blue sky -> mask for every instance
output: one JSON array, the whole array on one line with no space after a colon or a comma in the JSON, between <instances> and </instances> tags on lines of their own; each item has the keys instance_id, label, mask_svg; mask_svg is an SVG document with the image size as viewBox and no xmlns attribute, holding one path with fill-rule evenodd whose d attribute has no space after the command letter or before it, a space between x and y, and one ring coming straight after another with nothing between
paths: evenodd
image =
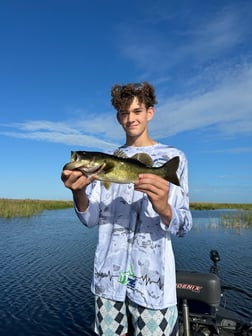
<instances>
[{"instance_id":1,"label":"blue sky","mask_svg":"<svg viewBox=\"0 0 252 336\"><path fill-rule=\"evenodd\" d=\"M0 198L71 199L71 192L64 187L60 179L62 166L69 160L71 150L93 150L106 151L124 143L124 134L117 122L110 100L110 88L116 83L148 81L155 86L158 99L155 116L150 125L150 135L156 140L178 147L186 153L189 163L189 184L191 201L252 203L252 197L252 5L252 1L188 1L144 0L120 2L116 1L54 0L8 0L0 3L0 116L1 166Z\"/></svg>"}]
</instances>

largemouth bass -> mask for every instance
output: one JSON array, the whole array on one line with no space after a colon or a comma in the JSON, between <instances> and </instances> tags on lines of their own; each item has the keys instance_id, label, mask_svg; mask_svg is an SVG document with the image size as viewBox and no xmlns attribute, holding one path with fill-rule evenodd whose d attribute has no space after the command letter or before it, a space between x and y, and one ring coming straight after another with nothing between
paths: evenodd
<instances>
[{"instance_id":1,"label":"largemouth bass","mask_svg":"<svg viewBox=\"0 0 252 336\"><path fill-rule=\"evenodd\" d=\"M138 178L138 174L145 173L155 174L178 186L180 185L176 172L179 165L179 157L177 156L173 158L160 167L152 167L142 162L141 155L142 154L146 163L146 155L151 161L151 158L145 153L136 154L134 157L130 158L107 154L99 152L77 151L71 151L71 160L63 166L63 170L80 170L88 177L95 176L95 178L103 182L106 188L109 188L111 183L122 183L120 184L134 183Z\"/></svg>"}]
</instances>

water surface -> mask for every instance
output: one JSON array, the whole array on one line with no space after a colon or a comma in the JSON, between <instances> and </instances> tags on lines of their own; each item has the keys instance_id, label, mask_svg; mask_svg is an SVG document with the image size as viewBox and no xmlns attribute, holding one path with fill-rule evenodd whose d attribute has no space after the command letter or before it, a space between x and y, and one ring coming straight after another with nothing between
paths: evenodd
<instances>
[{"instance_id":1,"label":"water surface","mask_svg":"<svg viewBox=\"0 0 252 336\"><path fill-rule=\"evenodd\" d=\"M0 218L0 279L0 335L17 336L58 336L93 335L91 328L93 317L93 297L90 291L90 286L94 252L97 236L97 229L87 229L79 222L72 209L53 211L45 211L40 215L29 218L21 218L6 220ZM220 211L193 211L194 226L191 232L184 238L173 237L173 244L176 257L177 268L208 272L210 266L209 251L216 248L219 252L221 257L220 265L222 278L226 284L234 285L240 292L227 293L227 303L229 308L239 313L241 317L251 320L252 304L251 296L252 288L252 229L235 230L222 228L219 224Z\"/></svg>"}]
</instances>

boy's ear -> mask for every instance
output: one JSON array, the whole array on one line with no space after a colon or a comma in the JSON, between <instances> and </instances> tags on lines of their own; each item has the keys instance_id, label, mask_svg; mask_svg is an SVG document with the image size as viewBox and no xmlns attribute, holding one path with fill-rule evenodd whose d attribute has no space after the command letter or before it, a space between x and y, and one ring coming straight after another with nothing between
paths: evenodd
<instances>
[{"instance_id":1,"label":"boy's ear","mask_svg":"<svg viewBox=\"0 0 252 336\"><path fill-rule=\"evenodd\" d=\"M147 116L148 121L152 119L154 115L154 111L155 113L154 108L153 106L150 106L147 111L148 115L148 118Z\"/></svg>"},{"instance_id":2,"label":"boy's ear","mask_svg":"<svg viewBox=\"0 0 252 336\"><path fill-rule=\"evenodd\" d=\"M119 112L117 112L116 116L119 123L121 124L120 117L119 116Z\"/></svg>"}]
</instances>

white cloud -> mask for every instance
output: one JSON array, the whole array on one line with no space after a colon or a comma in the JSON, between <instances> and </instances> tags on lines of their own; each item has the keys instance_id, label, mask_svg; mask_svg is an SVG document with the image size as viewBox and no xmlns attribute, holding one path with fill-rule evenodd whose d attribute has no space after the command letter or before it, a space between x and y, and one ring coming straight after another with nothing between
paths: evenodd
<instances>
[{"instance_id":1,"label":"white cloud","mask_svg":"<svg viewBox=\"0 0 252 336\"><path fill-rule=\"evenodd\" d=\"M34 132L2 132L1 130L0 134L4 136L17 138L30 140L43 141L55 143L60 143L64 144L77 146L81 146L85 145L85 147L94 149L97 148L104 149L108 150L109 148L114 149L119 144L103 140L99 137L78 133L80 134L69 134L58 132L51 131L39 132L40 131Z\"/></svg>"},{"instance_id":2,"label":"white cloud","mask_svg":"<svg viewBox=\"0 0 252 336\"><path fill-rule=\"evenodd\" d=\"M245 65L244 67L240 67L239 71L233 72L225 74L223 81L210 90L201 94L200 92L188 97L182 96L169 99L160 106L157 110L157 115L154 119L151 128L157 137L165 137L168 135L174 135L180 132L193 130L210 126L214 126L223 134L231 134L235 135L244 133L251 134L252 130L252 115L251 111L252 101L252 65Z\"/></svg>"},{"instance_id":3,"label":"white cloud","mask_svg":"<svg viewBox=\"0 0 252 336\"><path fill-rule=\"evenodd\" d=\"M243 55L244 61L235 50L242 42L246 43L252 31L246 28L248 24L246 6L238 9L229 7L224 8L221 12L208 14L206 19L198 18L197 22L187 21L190 23L186 27L178 26L176 33L169 31L169 20L175 21L174 17L161 14L162 18L154 20L148 27L150 34L136 28L137 23L132 27L134 34L130 33L130 29L127 25L127 34L123 36L124 43L121 43L125 55L138 65L140 69L144 69L144 74L148 79L148 73L160 89L161 95L158 99L160 103L156 109L156 115L150 124L151 133L157 140L183 132L212 127L221 136L235 136L241 134L251 135L252 131L252 94L252 64L249 60L250 49ZM123 142L124 134L117 122L115 115L110 113L93 114L78 113L78 115L85 115L85 119L78 117L78 119L54 122L47 120L35 120L9 125L1 125L0 134L7 136L74 145L84 145L90 147L107 148ZM174 87L174 93L179 82L179 94L170 94L167 99L167 82ZM155 25L164 24L165 21L167 25L167 34L160 33L160 29L155 30ZM179 71L180 77L176 75L175 67L183 67L186 71ZM230 57L225 58L225 54L233 50ZM5 127L12 128L7 132ZM139 39L142 43L139 49Z\"/></svg>"},{"instance_id":4,"label":"white cloud","mask_svg":"<svg viewBox=\"0 0 252 336\"><path fill-rule=\"evenodd\" d=\"M157 19L151 20L153 13L149 13L150 17L150 21L143 31L142 26L142 22L136 22L130 26L127 25L124 31L121 28L121 33L119 37L121 51L126 57L134 62L141 69L146 73L148 71L150 76L160 75L165 71L173 71L177 68L185 68L185 72L191 69L200 69L202 65L206 66L210 62L210 64L223 62L226 55L230 57L236 57L236 48L246 45L250 45L251 35L251 22L250 17L251 7L248 3L241 6L237 6L233 3L232 5L219 8L218 10L213 8L203 15L193 16L194 20L191 17L191 12L189 11L182 14L180 10L172 16L166 15L169 11L169 5L163 6L162 10L158 9L155 13L156 16L160 15L160 20ZM182 15L184 16L184 20L180 20ZM139 40L141 43L139 47Z\"/></svg>"},{"instance_id":5,"label":"white cloud","mask_svg":"<svg viewBox=\"0 0 252 336\"><path fill-rule=\"evenodd\" d=\"M151 133L155 138L160 139L186 131L191 131L210 127L214 127L223 136L245 134L250 135L252 132L252 115L251 111L252 101L252 65L245 65L240 67L235 71L229 71L222 75L223 79L215 88L202 93L200 91L195 93L168 99L159 106L156 111L156 115L150 124ZM75 145L81 145L85 144L86 147L94 147L103 148L114 147L123 141L124 134L117 122L115 115L107 114L100 115L89 115L84 119L55 122L43 120L31 121L9 125L1 125L13 129L8 131L2 130L0 134L7 136Z\"/></svg>"}]
</instances>

